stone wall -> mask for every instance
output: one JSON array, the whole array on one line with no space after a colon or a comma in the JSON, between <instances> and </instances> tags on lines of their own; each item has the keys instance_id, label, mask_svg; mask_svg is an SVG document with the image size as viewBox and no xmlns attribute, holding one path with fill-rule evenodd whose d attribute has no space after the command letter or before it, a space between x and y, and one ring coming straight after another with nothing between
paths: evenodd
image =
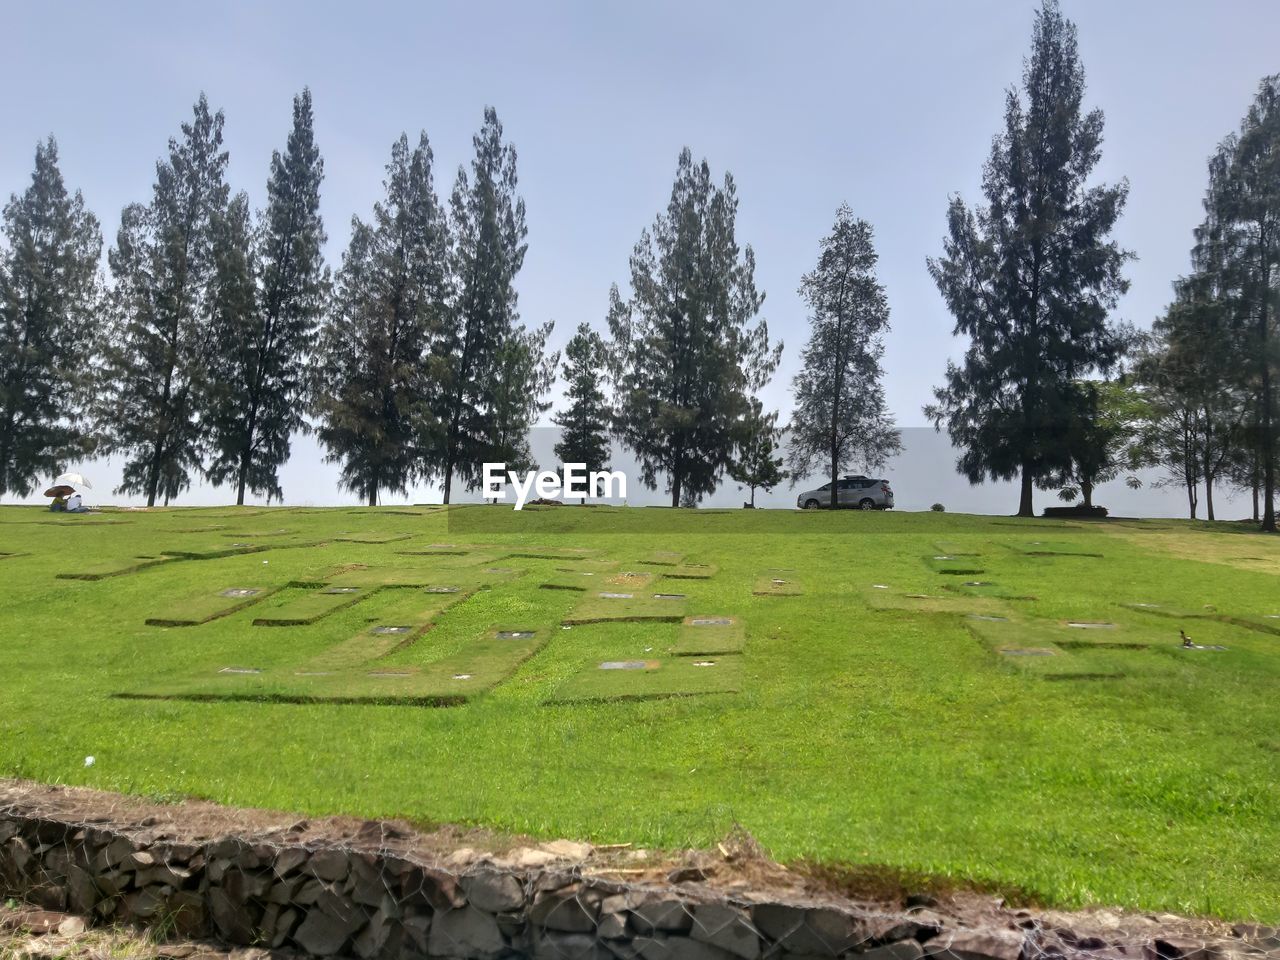
<instances>
[{"instance_id":1,"label":"stone wall","mask_svg":"<svg viewBox=\"0 0 1280 960\"><path fill-rule=\"evenodd\" d=\"M1049 928L1026 913L1005 912L1000 921L977 928L959 926L922 903L895 913L826 900L780 899L676 885L648 885L589 875L579 864L499 865L481 860L452 866L387 847L384 826L370 821L365 839L342 845L290 841L288 835L258 840L228 836L191 843L148 829L146 820L128 827L0 808L0 895L20 897L50 910L67 910L101 922L138 924L184 938L213 936L229 944L292 948L315 957L487 959L528 956L564 960L745 960L858 956L866 960L1022 960L1100 956L1113 960L1205 960L1214 954L1203 942L1172 938L1122 945Z\"/></svg>"}]
</instances>

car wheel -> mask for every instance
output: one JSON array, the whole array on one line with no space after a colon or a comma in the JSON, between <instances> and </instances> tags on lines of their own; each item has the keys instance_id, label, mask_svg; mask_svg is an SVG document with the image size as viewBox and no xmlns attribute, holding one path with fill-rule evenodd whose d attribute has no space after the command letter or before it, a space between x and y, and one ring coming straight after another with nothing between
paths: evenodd
<instances>
[{"instance_id":1,"label":"car wheel","mask_svg":"<svg viewBox=\"0 0 1280 960\"><path fill-rule=\"evenodd\" d=\"M871 510L875 509L875 502L870 498L863 498L858 505L860 510Z\"/></svg>"},{"instance_id":2,"label":"car wheel","mask_svg":"<svg viewBox=\"0 0 1280 960\"><path fill-rule=\"evenodd\" d=\"M820 507L819 501L811 498L806 501L804 505L804 509L809 510L814 510Z\"/></svg>"}]
</instances>

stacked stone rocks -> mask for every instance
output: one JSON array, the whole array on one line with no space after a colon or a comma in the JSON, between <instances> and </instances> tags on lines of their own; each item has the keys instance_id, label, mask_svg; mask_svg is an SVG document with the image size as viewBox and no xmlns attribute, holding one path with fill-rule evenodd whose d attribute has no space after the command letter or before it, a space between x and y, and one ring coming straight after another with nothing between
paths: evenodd
<instances>
[{"instance_id":1,"label":"stacked stone rocks","mask_svg":"<svg viewBox=\"0 0 1280 960\"><path fill-rule=\"evenodd\" d=\"M1113 944L1083 945L1064 931L1045 931L1032 920L987 930L953 929L928 909L883 915L832 904L734 899L704 888L642 886L583 876L581 869L560 864L502 867L482 861L452 870L371 843L368 848L231 838L184 843L146 831L146 822L126 832L100 824L72 824L52 818L0 811L0 895L20 897L53 911L70 911L96 920L155 927L182 939L215 936L228 944L293 949L315 957L494 959L528 956L561 960L742 960L858 957L864 960L1040 960L1093 956L1116 960L1208 960L1212 953L1202 944L1116 948Z\"/></svg>"}]
</instances>

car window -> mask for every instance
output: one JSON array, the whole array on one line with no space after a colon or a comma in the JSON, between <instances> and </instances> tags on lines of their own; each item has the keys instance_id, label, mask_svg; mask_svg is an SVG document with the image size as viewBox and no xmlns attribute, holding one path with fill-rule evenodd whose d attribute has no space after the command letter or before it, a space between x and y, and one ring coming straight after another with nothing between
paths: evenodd
<instances>
[{"instance_id":1,"label":"car window","mask_svg":"<svg viewBox=\"0 0 1280 960\"><path fill-rule=\"evenodd\" d=\"M829 482L818 488L819 491L829 491L831 488L831 483Z\"/></svg>"}]
</instances>

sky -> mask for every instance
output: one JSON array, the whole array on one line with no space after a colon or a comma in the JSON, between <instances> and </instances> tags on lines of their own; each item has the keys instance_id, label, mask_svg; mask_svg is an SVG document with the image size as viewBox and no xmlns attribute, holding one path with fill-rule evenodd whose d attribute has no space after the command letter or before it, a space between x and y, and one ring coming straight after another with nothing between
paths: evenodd
<instances>
[{"instance_id":1,"label":"sky","mask_svg":"<svg viewBox=\"0 0 1280 960\"><path fill-rule=\"evenodd\" d=\"M261 207L271 152L285 144L293 94L310 85L326 175L321 196L329 263L338 265L353 215L366 217L382 191L383 168L398 134L426 130L436 157L436 190L446 195L488 105L493 105L519 155L520 191L528 207L529 251L517 283L524 322L556 321L551 346L560 347L582 320L603 328L610 283L627 284L629 251L668 199L678 153L685 146L738 183L738 242L754 247L768 329L786 344L782 364L762 399L786 418L807 316L796 291L842 201L873 224L891 311L885 358L887 400L901 427L924 427L921 408L962 346L925 265L941 248L949 196L978 200L981 168L1002 121L1004 91L1019 80L1036 6L1031 0L896 3L846 2L421 2L31 3L3 0L9 94L0 103L0 195L24 189L38 139L56 135L64 177L98 214L109 246L126 203L150 199L155 164L201 91L225 114L230 183ZM1088 84L1086 103L1107 115L1099 181L1129 180L1131 196L1115 237L1137 255L1116 317L1147 327L1169 300L1171 282L1187 268L1192 229L1200 220L1208 154L1240 122L1262 76L1280 71L1280 5L1271 0L1062 1L1063 11L1076 23ZM942 453L936 471L894 479L916 501L950 498L978 509L1012 510L1002 484L970 491ZM313 442L303 437L283 475L288 502L351 503ZM1159 515L1181 511L1181 496L1147 490L1134 508ZM127 502L108 494L121 465L88 463L101 501ZM220 502L224 491L194 490L188 502ZM414 490L403 500L429 500L431 490Z\"/></svg>"}]
</instances>

